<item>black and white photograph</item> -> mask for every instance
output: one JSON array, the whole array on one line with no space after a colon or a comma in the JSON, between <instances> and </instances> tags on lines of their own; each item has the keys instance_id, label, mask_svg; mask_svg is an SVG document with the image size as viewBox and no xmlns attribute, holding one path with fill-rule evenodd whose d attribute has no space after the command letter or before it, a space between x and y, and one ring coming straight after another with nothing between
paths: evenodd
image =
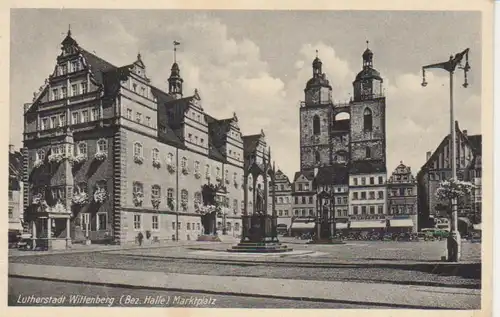
<instances>
[{"instance_id":1,"label":"black and white photograph","mask_svg":"<svg viewBox=\"0 0 500 317\"><path fill-rule=\"evenodd\" d=\"M490 311L491 272L485 270L484 261L490 261L491 201L492 136L485 135L493 125L484 114L493 107L483 88L492 85L482 66L491 62L484 20L491 21L489 10L371 10L368 1L364 10L311 10L99 8L10 8L9 79L9 143L7 305L11 307L92 307L348 309L379 309Z\"/></svg>"}]
</instances>

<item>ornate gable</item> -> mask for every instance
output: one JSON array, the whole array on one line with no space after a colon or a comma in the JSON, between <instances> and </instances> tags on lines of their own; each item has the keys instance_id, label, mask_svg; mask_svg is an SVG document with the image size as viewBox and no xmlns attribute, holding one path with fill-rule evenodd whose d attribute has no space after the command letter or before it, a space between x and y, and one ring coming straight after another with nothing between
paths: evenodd
<instances>
[{"instance_id":1,"label":"ornate gable","mask_svg":"<svg viewBox=\"0 0 500 317\"><path fill-rule=\"evenodd\" d=\"M193 96L191 97L189 101L189 105L197 109L202 112L204 112L204 111L201 104L201 98L199 94L198 89L195 89L194 92Z\"/></svg>"}]
</instances>

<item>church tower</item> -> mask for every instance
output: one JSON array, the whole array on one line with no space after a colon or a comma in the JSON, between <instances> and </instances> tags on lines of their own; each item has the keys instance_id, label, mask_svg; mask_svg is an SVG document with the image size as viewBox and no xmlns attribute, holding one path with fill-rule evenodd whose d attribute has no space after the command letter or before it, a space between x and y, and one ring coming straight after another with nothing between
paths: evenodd
<instances>
[{"instance_id":1,"label":"church tower","mask_svg":"<svg viewBox=\"0 0 500 317\"><path fill-rule=\"evenodd\" d=\"M324 73L322 71L322 62L317 55L312 64L312 78L308 81L304 90L305 100L300 105L300 141L301 163L301 170L308 170L323 166L330 165L331 161L330 130L330 124L332 112L332 88Z\"/></svg>"},{"instance_id":2,"label":"church tower","mask_svg":"<svg viewBox=\"0 0 500 317\"><path fill-rule=\"evenodd\" d=\"M363 68L357 75L353 83L354 91L354 98L351 104L350 151L350 155L351 161L363 161L381 163L385 166L386 162L385 98L383 95L383 80L378 71L373 68L373 53L368 47L362 55L363 61Z\"/></svg>"},{"instance_id":3,"label":"church tower","mask_svg":"<svg viewBox=\"0 0 500 317\"><path fill-rule=\"evenodd\" d=\"M182 88L183 80L180 76L180 70L179 66L176 61L174 62L171 68L171 74L168 80L169 86L169 94L173 97L177 99L182 98Z\"/></svg>"}]
</instances>

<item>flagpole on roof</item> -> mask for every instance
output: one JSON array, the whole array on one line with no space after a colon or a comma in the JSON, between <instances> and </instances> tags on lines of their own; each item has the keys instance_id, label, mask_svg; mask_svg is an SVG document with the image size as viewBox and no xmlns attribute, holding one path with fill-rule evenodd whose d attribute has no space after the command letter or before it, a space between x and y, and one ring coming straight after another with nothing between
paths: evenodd
<instances>
[{"instance_id":1,"label":"flagpole on roof","mask_svg":"<svg viewBox=\"0 0 500 317\"><path fill-rule=\"evenodd\" d=\"M180 46L180 42L174 40L173 42L174 48L174 63L176 63L176 48L179 44Z\"/></svg>"}]
</instances>

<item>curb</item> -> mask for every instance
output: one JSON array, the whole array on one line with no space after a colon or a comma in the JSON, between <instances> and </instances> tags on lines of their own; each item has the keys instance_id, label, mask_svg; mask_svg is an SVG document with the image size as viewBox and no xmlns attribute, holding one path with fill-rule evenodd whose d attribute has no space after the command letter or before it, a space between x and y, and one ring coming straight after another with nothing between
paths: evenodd
<instances>
[{"instance_id":1,"label":"curb","mask_svg":"<svg viewBox=\"0 0 500 317\"><path fill-rule=\"evenodd\" d=\"M325 303L329 303L350 304L357 305L376 306L380 308L387 307L385 308L418 309L433 309L446 310L451 308L418 305L396 304L372 302L367 302L344 300L339 300L316 297L283 296L275 295L269 295L246 293L209 291L200 289L180 288L157 287L125 284L121 283L91 282L70 280L45 277L29 277L21 275L9 274L8 277L30 279L45 281L58 282L83 285L90 285L119 288L166 291L213 295L229 296L248 297L268 299L274 299L303 301Z\"/></svg>"}]
</instances>

